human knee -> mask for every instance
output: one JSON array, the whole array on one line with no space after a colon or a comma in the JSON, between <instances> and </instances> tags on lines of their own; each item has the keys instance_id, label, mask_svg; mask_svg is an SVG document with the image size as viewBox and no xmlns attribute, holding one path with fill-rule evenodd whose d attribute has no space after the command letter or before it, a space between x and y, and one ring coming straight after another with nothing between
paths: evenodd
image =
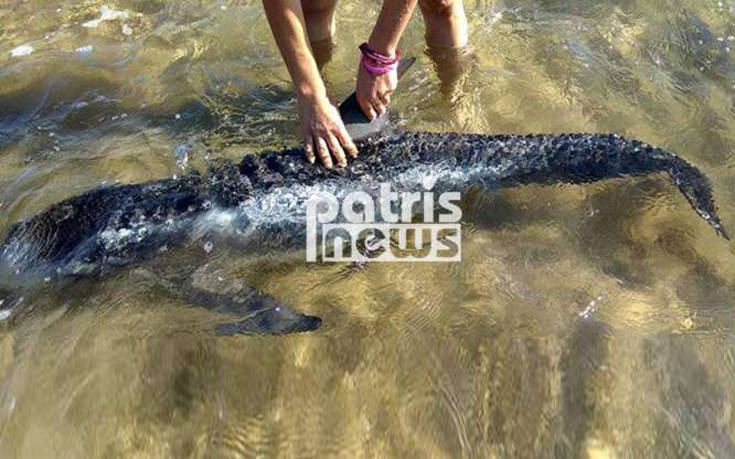
<instances>
[{"instance_id":1,"label":"human knee","mask_svg":"<svg viewBox=\"0 0 735 459\"><path fill-rule=\"evenodd\" d=\"M337 0L302 0L302 9L305 15L305 16L316 15L321 15L330 14L336 8Z\"/></svg>"},{"instance_id":2,"label":"human knee","mask_svg":"<svg viewBox=\"0 0 735 459\"><path fill-rule=\"evenodd\" d=\"M420 5L424 14L429 14L446 17L451 17L456 13L458 4L461 3L461 0L420 0Z\"/></svg>"},{"instance_id":3,"label":"human knee","mask_svg":"<svg viewBox=\"0 0 735 459\"><path fill-rule=\"evenodd\" d=\"M334 34L334 15L336 4L336 0L302 0L302 5L307 31L309 38L312 43L331 40Z\"/></svg>"}]
</instances>

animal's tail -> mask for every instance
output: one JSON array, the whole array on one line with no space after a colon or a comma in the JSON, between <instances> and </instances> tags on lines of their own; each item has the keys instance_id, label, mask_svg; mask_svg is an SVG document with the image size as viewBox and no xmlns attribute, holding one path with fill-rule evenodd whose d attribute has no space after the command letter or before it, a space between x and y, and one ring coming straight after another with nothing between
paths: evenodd
<instances>
[{"instance_id":1,"label":"animal's tail","mask_svg":"<svg viewBox=\"0 0 735 459\"><path fill-rule=\"evenodd\" d=\"M708 222L711 227L721 236L729 240L730 238L728 234L720 222L712 194L712 187L707 177L698 169L679 157L670 153L665 152L668 156L668 164L667 171L676 185L689 202L695 211Z\"/></svg>"},{"instance_id":2,"label":"animal's tail","mask_svg":"<svg viewBox=\"0 0 735 459\"><path fill-rule=\"evenodd\" d=\"M597 180L619 176L639 176L659 171L668 173L676 185L697 213L722 237L730 239L719 219L713 197L711 183L701 171L680 157L663 149L657 148L636 140L630 140L614 135L571 135L560 137L561 141L554 145L555 151L553 169L560 171L568 180L580 182Z\"/></svg>"}]
</instances>

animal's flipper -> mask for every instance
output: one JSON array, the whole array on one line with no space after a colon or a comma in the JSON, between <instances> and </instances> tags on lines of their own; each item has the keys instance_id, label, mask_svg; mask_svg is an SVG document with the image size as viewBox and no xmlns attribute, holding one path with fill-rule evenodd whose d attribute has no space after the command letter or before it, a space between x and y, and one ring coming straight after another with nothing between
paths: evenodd
<instances>
[{"instance_id":1,"label":"animal's flipper","mask_svg":"<svg viewBox=\"0 0 735 459\"><path fill-rule=\"evenodd\" d=\"M387 112L370 121L360 107L357 101L356 94L353 93L339 105L339 109L341 117L349 134L354 141L363 140L386 130L390 128L390 123ZM398 79L400 79L405 73L416 61L416 57L408 57L401 60L397 72Z\"/></svg>"},{"instance_id":2,"label":"animal's flipper","mask_svg":"<svg viewBox=\"0 0 735 459\"><path fill-rule=\"evenodd\" d=\"M278 335L314 331L320 327L322 320L318 317L305 315L291 311L287 306L280 306L278 307L271 307L256 311L246 318L238 322L224 323L215 326L215 330L218 334L230 336L237 334L263 334ZM284 315L288 315L290 317L284 320Z\"/></svg>"},{"instance_id":3,"label":"animal's flipper","mask_svg":"<svg viewBox=\"0 0 735 459\"><path fill-rule=\"evenodd\" d=\"M216 332L223 335L248 334L277 335L312 331L320 327L322 320L318 317L305 315L295 311L288 306L279 302L271 296L262 294L247 288L240 295L228 295L192 287L188 287L180 291L187 301L210 310L225 314L238 316L242 319L236 322L219 324L215 328Z\"/></svg>"}]
</instances>

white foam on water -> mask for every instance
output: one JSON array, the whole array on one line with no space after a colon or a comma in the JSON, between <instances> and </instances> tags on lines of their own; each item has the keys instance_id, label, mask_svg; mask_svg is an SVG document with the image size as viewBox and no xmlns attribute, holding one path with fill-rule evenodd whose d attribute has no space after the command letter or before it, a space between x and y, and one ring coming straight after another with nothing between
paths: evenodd
<instances>
[{"instance_id":1,"label":"white foam on water","mask_svg":"<svg viewBox=\"0 0 735 459\"><path fill-rule=\"evenodd\" d=\"M189 158L189 146L185 144L181 144L176 146L175 150L176 160L177 165L180 170L185 170L188 164Z\"/></svg>"},{"instance_id":2,"label":"white foam on water","mask_svg":"<svg viewBox=\"0 0 735 459\"><path fill-rule=\"evenodd\" d=\"M106 21L110 21L118 19L124 19L128 18L129 14L127 11L120 10L116 10L105 5L100 8L100 17L96 19L88 21L82 24L83 27L88 28L97 28L102 22Z\"/></svg>"},{"instance_id":3,"label":"white foam on water","mask_svg":"<svg viewBox=\"0 0 735 459\"><path fill-rule=\"evenodd\" d=\"M34 47L28 44L18 46L10 51L11 56L16 57L20 57L27 56L33 53L34 51Z\"/></svg>"},{"instance_id":4,"label":"white foam on water","mask_svg":"<svg viewBox=\"0 0 735 459\"><path fill-rule=\"evenodd\" d=\"M91 45L87 45L75 49L76 52L82 54L88 54L93 51L94 47Z\"/></svg>"},{"instance_id":5,"label":"white foam on water","mask_svg":"<svg viewBox=\"0 0 735 459\"><path fill-rule=\"evenodd\" d=\"M357 191L363 191L375 196L381 180L375 182L365 183L359 181L324 183L313 185L292 184L286 187L272 188L266 191L257 191L253 197L241 204L239 208L247 217L252 229L256 229L261 226L269 226L290 223L305 223L306 205L309 198L320 192L329 192L341 200L347 194ZM422 192L431 189L436 192L447 191L460 191L471 183L497 176L499 171L494 168L481 164L468 168L459 168L451 166L447 163L426 165L418 165L391 177L388 181L394 191Z\"/></svg>"},{"instance_id":6,"label":"white foam on water","mask_svg":"<svg viewBox=\"0 0 735 459\"><path fill-rule=\"evenodd\" d=\"M377 198L381 182L388 182L394 192L419 192L431 190L436 193L447 191L463 191L469 183L485 182L499 175L504 166L492 167L481 164L469 167L456 167L446 162L430 165L418 165L396 174L364 181L360 179L352 181L330 180L311 185L295 184L256 191L254 195L236 208L223 209L208 203L204 204L205 211L198 215L181 215L158 223L144 218L131 222L124 228L106 228L97 235L98 241L105 249L113 253L133 247L151 239L158 240L168 234L183 232L188 234L191 242L199 240L205 252L210 253L215 246L211 238L212 233L233 236L244 241L259 235L264 231L286 229L291 236L298 237L299 229L306 231L306 205L310 197L322 192L331 193L341 202L347 194L360 190ZM8 247L3 255L11 267L24 260L32 259L38 248L21 237Z\"/></svg>"},{"instance_id":7,"label":"white foam on water","mask_svg":"<svg viewBox=\"0 0 735 459\"><path fill-rule=\"evenodd\" d=\"M128 228L113 229L107 228L100 234L100 238L107 249L111 249L115 247L123 246L132 243L137 243L141 242L143 238L141 236L145 233L145 229L141 228L135 231ZM139 230L143 230L141 234Z\"/></svg>"},{"instance_id":8,"label":"white foam on water","mask_svg":"<svg viewBox=\"0 0 735 459\"><path fill-rule=\"evenodd\" d=\"M198 240L208 238L212 233L221 234L241 234L242 229L238 222L241 221L246 222L246 220L238 220L243 215L239 209L224 209L217 207L211 207L210 209L197 217L187 229L191 240ZM210 253L214 247L213 243L205 239L203 247L206 253Z\"/></svg>"},{"instance_id":9,"label":"white foam on water","mask_svg":"<svg viewBox=\"0 0 735 459\"><path fill-rule=\"evenodd\" d=\"M267 191L257 191L253 197L240 205L240 209L244 212L253 228L281 223L305 223L306 203L309 197L321 192L328 192L338 196L343 195L350 191L354 191L354 187L344 186L341 190L329 185L310 186L294 184L287 187L273 188Z\"/></svg>"},{"instance_id":10,"label":"white foam on water","mask_svg":"<svg viewBox=\"0 0 735 459\"><path fill-rule=\"evenodd\" d=\"M237 219L237 210L214 208L206 212L198 218L198 223L202 225L214 228L219 227L224 228L229 226Z\"/></svg>"},{"instance_id":11,"label":"white foam on water","mask_svg":"<svg viewBox=\"0 0 735 459\"><path fill-rule=\"evenodd\" d=\"M460 167L452 166L447 163L441 163L430 165L419 165L402 172L390 181L397 191L418 191L431 190L435 192L450 191L462 191L467 185L481 181L485 182L494 177L500 176L502 166L496 168L481 164L474 165L470 167Z\"/></svg>"},{"instance_id":12,"label":"white foam on water","mask_svg":"<svg viewBox=\"0 0 735 459\"><path fill-rule=\"evenodd\" d=\"M292 184L286 187L272 188L266 191L257 191L253 197L240 205L239 210L245 214L249 223L249 231L255 231L262 227L270 228L274 226L290 224L306 224L306 204L309 198L321 192L331 193L341 201L347 194L357 191L362 191L376 197L382 180L372 182L364 183L360 181L323 183L311 185ZM498 175L498 170L481 164L468 168L459 168L451 166L447 163L426 165L418 165L391 177L388 181L395 192L421 192L431 190L435 192L450 191L461 191L470 183L481 181Z\"/></svg>"}]
</instances>

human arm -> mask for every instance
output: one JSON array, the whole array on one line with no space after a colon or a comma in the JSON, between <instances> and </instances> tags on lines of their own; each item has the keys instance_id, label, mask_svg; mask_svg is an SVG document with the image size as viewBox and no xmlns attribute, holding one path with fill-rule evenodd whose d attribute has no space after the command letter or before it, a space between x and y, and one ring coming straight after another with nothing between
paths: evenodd
<instances>
[{"instance_id":1,"label":"human arm","mask_svg":"<svg viewBox=\"0 0 735 459\"><path fill-rule=\"evenodd\" d=\"M345 149L351 156L356 156L357 150L345 128L337 110L328 99L326 90L310 47L300 0L262 0L265 12L277 45L288 69L298 100L302 136L307 159L313 163L316 153L327 168L331 168L334 160L340 165L346 165Z\"/></svg>"},{"instance_id":2,"label":"human arm","mask_svg":"<svg viewBox=\"0 0 735 459\"><path fill-rule=\"evenodd\" d=\"M369 48L381 54L392 57L396 55L399 42L417 4L417 0L384 0L379 16L368 41ZM372 75L360 63L358 71L356 90L358 103L365 114L371 119L384 113L390 101L391 93L395 90L397 83L397 76L395 70L381 75Z\"/></svg>"}]
</instances>

